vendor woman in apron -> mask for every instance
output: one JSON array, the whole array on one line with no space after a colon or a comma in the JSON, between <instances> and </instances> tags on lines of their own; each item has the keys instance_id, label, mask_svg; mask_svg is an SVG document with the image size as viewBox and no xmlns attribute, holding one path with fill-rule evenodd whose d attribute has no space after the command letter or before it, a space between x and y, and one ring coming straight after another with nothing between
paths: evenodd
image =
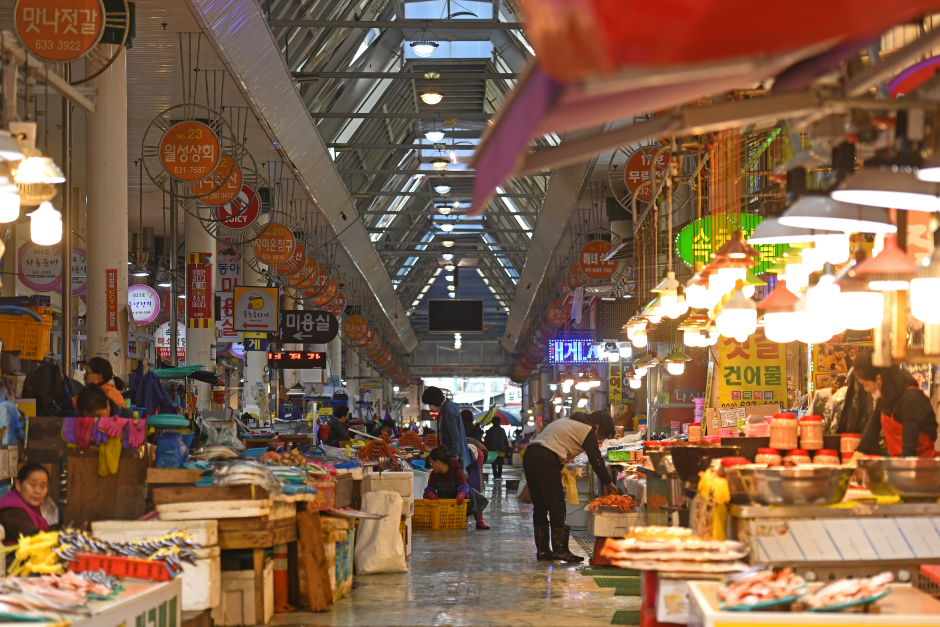
<instances>
[{"instance_id":1,"label":"vendor woman in apron","mask_svg":"<svg viewBox=\"0 0 940 627\"><path fill-rule=\"evenodd\" d=\"M888 455L894 457L936 457L935 444L938 432L937 418L929 400L911 374L897 366L877 367L872 365L871 352L860 357L853 363L853 372L864 388L876 399L874 413L865 430L857 451L865 454L880 455L879 435L883 434Z\"/></svg>"},{"instance_id":2,"label":"vendor woman in apron","mask_svg":"<svg viewBox=\"0 0 940 627\"><path fill-rule=\"evenodd\" d=\"M599 442L614 437L615 429L611 416L602 410L589 413L575 412L571 417L554 421L542 429L541 433L530 442L523 455L523 468L533 507L533 521L538 560L559 560L569 562L581 562L583 558L573 554L569 549L570 528L565 524L566 508L562 485L561 472L565 462L584 452L596 475L600 486L608 494L617 494L599 450Z\"/></svg>"}]
</instances>

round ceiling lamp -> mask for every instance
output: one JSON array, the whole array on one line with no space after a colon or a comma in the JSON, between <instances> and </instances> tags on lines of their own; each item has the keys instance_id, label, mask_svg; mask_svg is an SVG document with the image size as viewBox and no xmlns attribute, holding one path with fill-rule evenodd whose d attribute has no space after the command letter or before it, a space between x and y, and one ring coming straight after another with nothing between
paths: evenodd
<instances>
[{"instance_id":1,"label":"round ceiling lamp","mask_svg":"<svg viewBox=\"0 0 940 627\"><path fill-rule=\"evenodd\" d=\"M440 171L444 171L449 166L451 162L449 158L443 157L436 157L431 160L431 164L434 169Z\"/></svg>"},{"instance_id":2,"label":"round ceiling lamp","mask_svg":"<svg viewBox=\"0 0 940 627\"><path fill-rule=\"evenodd\" d=\"M442 194L446 194L450 192L451 188L450 186L446 185L439 185L434 187L434 189L437 193Z\"/></svg>"},{"instance_id":3,"label":"round ceiling lamp","mask_svg":"<svg viewBox=\"0 0 940 627\"><path fill-rule=\"evenodd\" d=\"M450 261L453 259L454 255L449 253L444 253L446 254L442 254L442 258L446 261Z\"/></svg>"},{"instance_id":4,"label":"round ceiling lamp","mask_svg":"<svg viewBox=\"0 0 940 627\"><path fill-rule=\"evenodd\" d=\"M440 45L436 42L425 40L411 42L410 43L413 53L419 57L426 58L432 56L435 51Z\"/></svg>"},{"instance_id":5,"label":"round ceiling lamp","mask_svg":"<svg viewBox=\"0 0 940 627\"><path fill-rule=\"evenodd\" d=\"M451 213L452 209L449 205L442 205L437 207L438 212L443 215L448 215Z\"/></svg>"},{"instance_id":6,"label":"round ceiling lamp","mask_svg":"<svg viewBox=\"0 0 940 627\"><path fill-rule=\"evenodd\" d=\"M450 248L454 246L454 241L450 240L444 240L440 243L446 248Z\"/></svg>"},{"instance_id":7,"label":"round ceiling lamp","mask_svg":"<svg viewBox=\"0 0 940 627\"><path fill-rule=\"evenodd\" d=\"M445 135L444 131L438 130L431 130L426 132L425 133L425 138L432 142L437 142L442 141Z\"/></svg>"},{"instance_id":8,"label":"round ceiling lamp","mask_svg":"<svg viewBox=\"0 0 940 627\"><path fill-rule=\"evenodd\" d=\"M421 98L423 102L429 105L435 105L441 102L443 97L441 93L434 89L429 89L421 93Z\"/></svg>"},{"instance_id":9,"label":"round ceiling lamp","mask_svg":"<svg viewBox=\"0 0 940 627\"><path fill-rule=\"evenodd\" d=\"M444 223L439 225L441 230L444 232L449 232L453 231L454 227L454 224Z\"/></svg>"},{"instance_id":10,"label":"round ceiling lamp","mask_svg":"<svg viewBox=\"0 0 940 627\"><path fill-rule=\"evenodd\" d=\"M455 269L456 265L450 262L444 265L445 270L449 272L453 272Z\"/></svg>"}]
</instances>

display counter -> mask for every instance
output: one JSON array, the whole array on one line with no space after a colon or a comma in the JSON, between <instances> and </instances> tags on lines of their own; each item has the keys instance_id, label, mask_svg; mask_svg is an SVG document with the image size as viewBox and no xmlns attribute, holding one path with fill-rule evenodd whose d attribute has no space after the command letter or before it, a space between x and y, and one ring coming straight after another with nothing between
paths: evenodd
<instances>
[{"instance_id":1,"label":"display counter","mask_svg":"<svg viewBox=\"0 0 940 627\"><path fill-rule=\"evenodd\" d=\"M721 584L717 582L691 581L687 583L689 591L689 627L728 627L732 625L757 625L769 627L809 626L820 627L829 625L842 627L869 626L935 626L940 624L940 601L908 585L894 584L892 593L877 601L877 613L863 613L859 611L826 612L750 611L723 611L719 609L717 591ZM808 584L812 592L824 584Z\"/></svg>"}]
</instances>

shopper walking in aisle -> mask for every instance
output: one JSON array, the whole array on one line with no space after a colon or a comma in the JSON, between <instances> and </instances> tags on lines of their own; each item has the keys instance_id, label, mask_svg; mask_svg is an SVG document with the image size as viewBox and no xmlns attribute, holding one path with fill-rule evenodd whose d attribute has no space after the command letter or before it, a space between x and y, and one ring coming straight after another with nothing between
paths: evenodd
<instances>
[{"instance_id":1,"label":"shopper walking in aisle","mask_svg":"<svg viewBox=\"0 0 940 627\"><path fill-rule=\"evenodd\" d=\"M464 408L461 412L461 419L463 423L466 436L469 438L473 438L479 440L483 440L484 436L482 430L474 421L473 411Z\"/></svg>"},{"instance_id":2,"label":"shopper walking in aisle","mask_svg":"<svg viewBox=\"0 0 940 627\"><path fill-rule=\"evenodd\" d=\"M484 443L489 451L495 451L497 456L492 463L492 470L494 479L502 479L502 471L505 458L511 451L511 445L505 432L499 423L499 419L494 418L489 429L487 431L484 439Z\"/></svg>"},{"instance_id":3,"label":"shopper walking in aisle","mask_svg":"<svg viewBox=\"0 0 940 627\"><path fill-rule=\"evenodd\" d=\"M340 442L350 440L346 428L348 421L348 408L344 405L339 405L336 409L333 416L328 422L329 431L324 441L326 445L334 447L339 447Z\"/></svg>"},{"instance_id":4,"label":"shopper walking in aisle","mask_svg":"<svg viewBox=\"0 0 940 627\"><path fill-rule=\"evenodd\" d=\"M431 411L438 413L438 424L437 435L439 446L443 446L450 454L458 459L462 470L475 461L468 448L464 428L459 409L452 400L445 400L443 391L435 387L427 387L422 396L422 402L428 405Z\"/></svg>"},{"instance_id":5,"label":"shopper walking in aisle","mask_svg":"<svg viewBox=\"0 0 940 627\"><path fill-rule=\"evenodd\" d=\"M122 395L112 383L114 377L111 363L107 360L101 357L93 357L87 362L84 380L86 385L97 385L108 397L112 401L121 408L126 408L125 400ZM77 396L73 401L73 405L77 408Z\"/></svg>"},{"instance_id":6,"label":"shopper walking in aisle","mask_svg":"<svg viewBox=\"0 0 940 627\"><path fill-rule=\"evenodd\" d=\"M523 468L533 507L533 521L538 560L560 560L568 562L581 562L583 558L570 553L569 544L570 529L565 523L566 510L561 475L561 471L565 462L585 452L600 484L609 495L617 493L600 453L599 443L616 435L613 420L605 411L596 411L589 414L576 412L569 418L557 420L545 427L526 449L523 459Z\"/></svg>"}]
</instances>

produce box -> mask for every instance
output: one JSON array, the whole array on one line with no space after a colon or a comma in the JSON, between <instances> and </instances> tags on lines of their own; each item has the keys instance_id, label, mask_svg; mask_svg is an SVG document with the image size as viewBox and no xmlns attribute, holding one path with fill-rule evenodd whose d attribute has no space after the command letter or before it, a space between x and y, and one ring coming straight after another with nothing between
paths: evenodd
<instances>
[{"instance_id":1,"label":"produce box","mask_svg":"<svg viewBox=\"0 0 940 627\"><path fill-rule=\"evenodd\" d=\"M645 515L632 512L628 513L616 508L602 507L597 511L589 513L587 522L588 532L595 537L625 537L634 527L645 525Z\"/></svg>"},{"instance_id":2,"label":"produce box","mask_svg":"<svg viewBox=\"0 0 940 627\"><path fill-rule=\"evenodd\" d=\"M323 511L335 508L337 485L333 482L312 482L307 484L316 488L318 492L315 496L314 500L308 502L308 511Z\"/></svg>"},{"instance_id":3,"label":"produce box","mask_svg":"<svg viewBox=\"0 0 940 627\"><path fill-rule=\"evenodd\" d=\"M370 492L384 491L395 492L399 494L404 498L413 497L413 490L414 474L411 472L386 472L378 473L374 472L364 476L362 491L363 493Z\"/></svg>"}]
</instances>

